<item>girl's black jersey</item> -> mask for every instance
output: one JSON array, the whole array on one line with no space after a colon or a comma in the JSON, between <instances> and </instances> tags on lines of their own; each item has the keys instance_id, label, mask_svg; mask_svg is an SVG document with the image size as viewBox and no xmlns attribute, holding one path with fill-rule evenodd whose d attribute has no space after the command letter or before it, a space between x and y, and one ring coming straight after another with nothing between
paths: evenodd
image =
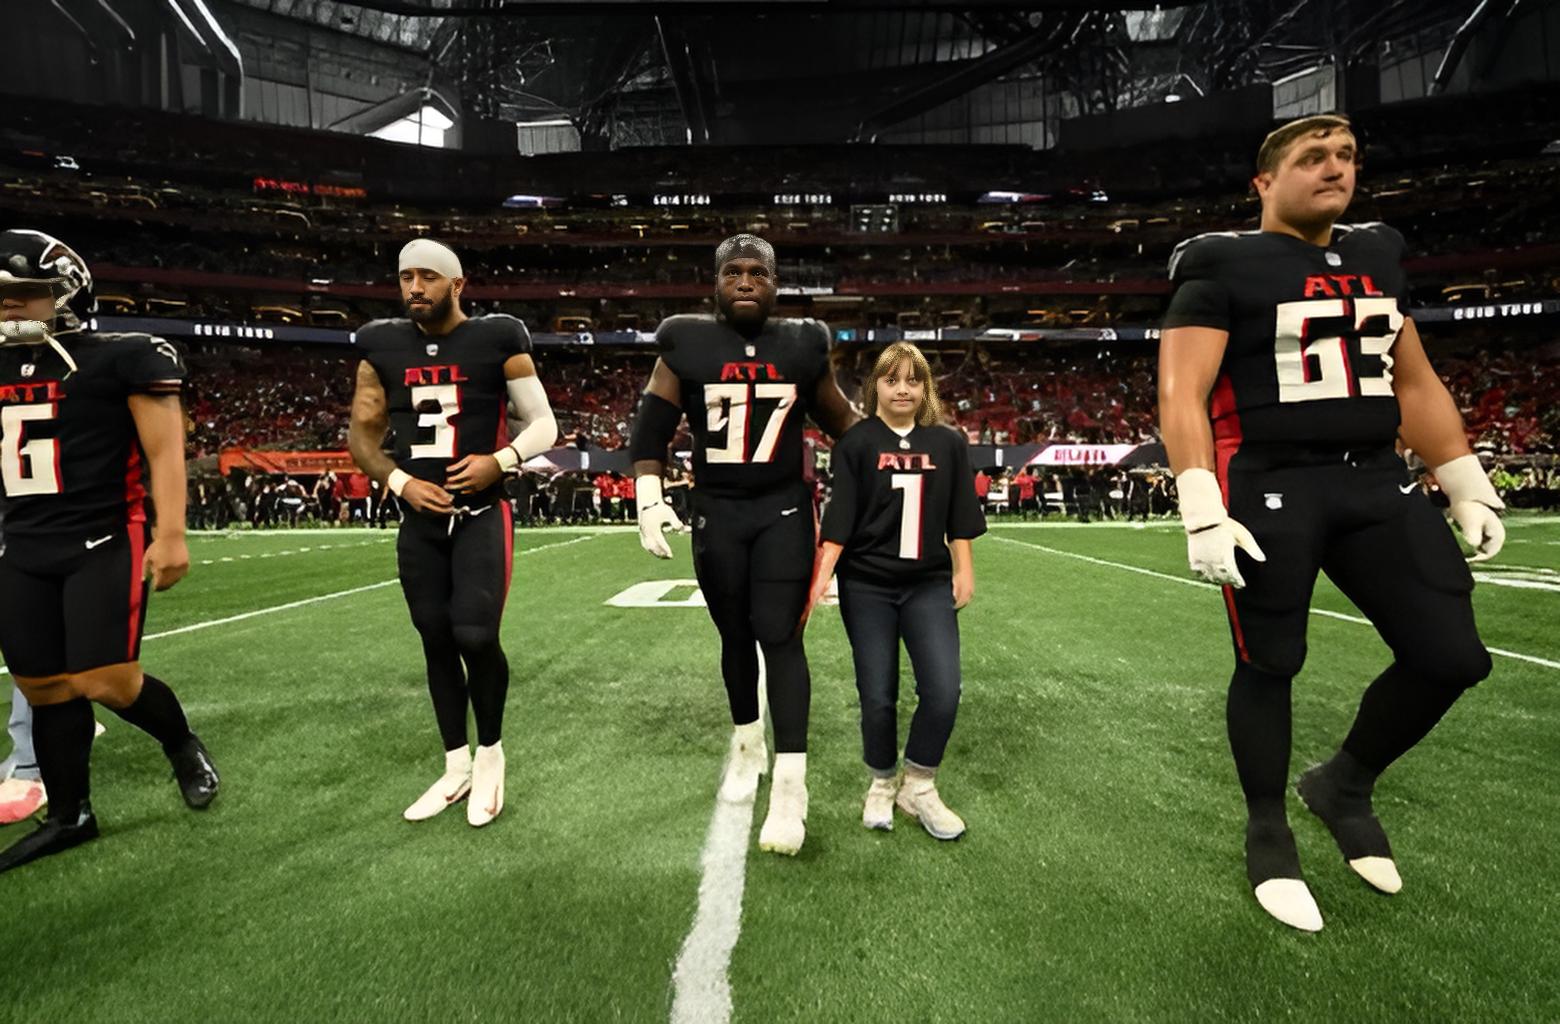
<instances>
[{"instance_id":1,"label":"girl's black jersey","mask_svg":"<svg viewBox=\"0 0 1560 1024\"><path fill-rule=\"evenodd\" d=\"M357 331L356 344L377 374L384 389L395 446L392 456L397 466L413 476L443 486L450 465L469 455L490 453L509 441L506 414L508 396L504 365L511 356L531 353L532 341L524 323L511 316L498 314L468 318L445 336L427 336L409 319L376 320ZM483 505L500 493L501 483L483 494L461 499L460 504Z\"/></svg>"},{"instance_id":2,"label":"girl's black jersey","mask_svg":"<svg viewBox=\"0 0 1560 1024\"><path fill-rule=\"evenodd\" d=\"M145 458L127 399L133 394L178 395L186 372L179 350L169 341L143 334L80 332L58 338L77 366L73 371L51 346L7 346L0 349L0 490L5 498L4 531L9 539L26 536L69 536L123 528L127 523L146 522Z\"/></svg>"},{"instance_id":3,"label":"girl's black jersey","mask_svg":"<svg viewBox=\"0 0 1560 1024\"><path fill-rule=\"evenodd\" d=\"M891 584L910 583L936 574L951 575L952 563L947 541L974 538L986 532L985 518L976 493L968 443L958 431L944 426L916 426L903 438L878 417L871 417L850 428L833 448L831 460L832 488L822 521L821 538L844 547L837 569L840 576Z\"/></svg>"},{"instance_id":4,"label":"girl's black jersey","mask_svg":"<svg viewBox=\"0 0 1560 1024\"><path fill-rule=\"evenodd\" d=\"M1205 234L1180 243L1170 260L1170 275L1176 289L1163 327L1203 326L1229 332L1228 344L1209 405L1216 441L1227 447L1248 441L1357 447L1389 445L1395 438L1401 414L1392 388L1392 349L1406 317L1407 289L1401 262L1405 243L1398 232L1384 224L1334 225L1330 245L1320 248L1288 234L1269 232Z\"/></svg>"},{"instance_id":5,"label":"girl's black jersey","mask_svg":"<svg viewBox=\"0 0 1560 1024\"><path fill-rule=\"evenodd\" d=\"M830 334L826 324L812 319L769 319L755 338L749 339L722 320L710 315L677 315L664 320L655 332L662 361L680 380L681 402L693 439L693 474L699 490L725 498L766 494L803 480L803 421L825 375L832 372L829 356Z\"/></svg>"}]
</instances>

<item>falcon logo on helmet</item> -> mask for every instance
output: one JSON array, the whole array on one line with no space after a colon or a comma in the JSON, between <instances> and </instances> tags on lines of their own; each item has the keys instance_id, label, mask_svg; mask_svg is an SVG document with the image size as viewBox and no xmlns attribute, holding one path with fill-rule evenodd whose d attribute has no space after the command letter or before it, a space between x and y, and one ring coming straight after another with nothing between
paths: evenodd
<instances>
[{"instance_id":1,"label":"falcon logo on helmet","mask_svg":"<svg viewBox=\"0 0 1560 1024\"><path fill-rule=\"evenodd\" d=\"M22 229L0 232L0 288L14 284L48 284L56 301L54 323L48 327L54 335L80 331L96 313L96 300L90 270L78 254L58 239L39 231ZM33 339L31 343L40 343L43 339Z\"/></svg>"}]
</instances>

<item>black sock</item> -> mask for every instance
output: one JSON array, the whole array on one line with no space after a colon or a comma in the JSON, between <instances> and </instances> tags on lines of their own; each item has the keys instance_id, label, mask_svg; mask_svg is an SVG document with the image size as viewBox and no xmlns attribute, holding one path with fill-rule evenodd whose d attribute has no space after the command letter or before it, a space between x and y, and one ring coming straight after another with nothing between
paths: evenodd
<instances>
[{"instance_id":1,"label":"black sock","mask_svg":"<svg viewBox=\"0 0 1560 1024\"><path fill-rule=\"evenodd\" d=\"M40 773L49 797L48 818L73 818L88 799L90 790L90 758L94 729L94 719L90 700L79 697L63 703L33 707L33 737Z\"/></svg>"},{"instance_id":2,"label":"black sock","mask_svg":"<svg viewBox=\"0 0 1560 1024\"><path fill-rule=\"evenodd\" d=\"M1365 690L1351 730L1341 746L1364 767L1378 775L1421 740L1439 721L1464 691L1460 686L1451 686L1416 676L1394 662Z\"/></svg>"},{"instance_id":3,"label":"black sock","mask_svg":"<svg viewBox=\"0 0 1560 1024\"><path fill-rule=\"evenodd\" d=\"M1234 672L1228 693L1226 713L1229 741L1251 821L1282 823L1287 820L1285 802L1291 743L1291 679L1261 672L1241 662Z\"/></svg>"},{"instance_id":4,"label":"black sock","mask_svg":"<svg viewBox=\"0 0 1560 1024\"><path fill-rule=\"evenodd\" d=\"M475 650L462 652L468 675L468 686L476 727L478 745L491 746L501 741L504 712L510 680L507 659L501 647L495 642Z\"/></svg>"},{"instance_id":5,"label":"black sock","mask_svg":"<svg viewBox=\"0 0 1560 1024\"><path fill-rule=\"evenodd\" d=\"M761 715L757 687L759 675L758 654L750 635L745 642L729 639L723 633L722 640L721 669L733 723L746 723L758 720Z\"/></svg>"},{"instance_id":6,"label":"black sock","mask_svg":"<svg viewBox=\"0 0 1560 1024\"><path fill-rule=\"evenodd\" d=\"M431 637L425 633L422 638L427 668L428 686L442 742L446 751L467 747L467 709L468 699L466 678L459 651L452 636Z\"/></svg>"},{"instance_id":7,"label":"black sock","mask_svg":"<svg viewBox=\"0 0 1560 1024\"><path fill-rule=\"evenodd\" d=\"M801 637L797 634L782 644L762 644L765 663L770 714L774 729L776 753L804 753L807 748L807 737L810 703L810 673Z\"/></svg>"},{"instance_id":8,"label":"black sock","mask_svg":"<svg viewBox=\"0 0 1560 1024\"><path fill-rule=\"evenodd\" d=\"M110 708L122 719L146 732L161 743L165 750L171 752L188 739L191 734L182 706L171 689L159 679L144 674L142 688L136 699L124 709Z\"/></svg>"}]
</instances>

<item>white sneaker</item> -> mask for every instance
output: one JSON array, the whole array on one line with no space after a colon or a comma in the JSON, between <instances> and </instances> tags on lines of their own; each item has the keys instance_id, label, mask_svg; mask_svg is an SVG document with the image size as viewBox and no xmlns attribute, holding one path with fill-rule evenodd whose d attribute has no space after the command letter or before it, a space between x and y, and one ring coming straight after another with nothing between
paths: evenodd
<instances>
[{"instance_id":1,"label":"white sneaker","mask_svg":"<svg viewBox=\"0 0 1560 1024\"><path fill-rule=\"evenodd\" d=\"M759 845L762 850L793 856L799 852L806 835L805 821L808 811L808 796L805 783L805 753L777 753L768 814L760 831Z\"/></svg>"},{"instance_id":2,"label":"white sneaker","mask_svg":"<svg viewBox=\"0 0 1560 1024\"><path fill-rule=\"evenodd\" d=\"M896 802L901 809L920 822L928 833L940 840L955 840L965 832L965 822L942 802L935 785L935 770L912 765L906 762L903 785L898 790Z\"/></svg>"},{"instance_id":3,"label":"white sneaker","mask_svg":"<svg viewBox=\"0 0 1560 1024\"><path fill-rule=\"evenodd\" d=\"M469 824L478 827L485 825L494 819L503 809L505 782L505 759L501 741L489 746L479 746L473 759L471 793L467 811Z\"/></svg>"},{"instance_id":4,"label":"white sneaker","mask_svg":"<svg viewBox=\"0 0 1560 1024\"><path fill-rule=\"evenodd\" d=\"M893 777L874 777L866 796L862 818L864 827L887 831L892 829L894 804L899 782Z\"/></svg>"},{"instance_id":5,"label":"white sneaker","mask_svg":"<svg viewBox=\"0 0 1560 1024\"><path fill-rule=\"evenodd\" d=\"M440 813L450 805L466 797L471 787L472 763L470 750L464 747L446 752L446 769L444 774L403 813L407 821L419 821L428 819Z\"/></svg>"},{"instance_id":6,"label":"white sneaker","mask_svg":"<svg viewBox=\"0 0 1560 1024\"><path fill-rule=\"evenodd\" d=\"M737 725L732 735L726 768L719 794L721 800L730 803L751 803L755 800L759 777L768 771L768 755L762 718L754 722Z\"/></svg>"}]
</instances>

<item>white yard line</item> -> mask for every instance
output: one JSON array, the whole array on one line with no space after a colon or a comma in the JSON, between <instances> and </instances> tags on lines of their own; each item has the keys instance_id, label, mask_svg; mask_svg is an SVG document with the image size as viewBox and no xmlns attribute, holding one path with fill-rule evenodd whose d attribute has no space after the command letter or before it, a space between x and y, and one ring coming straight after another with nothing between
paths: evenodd
<instances>
[{"instance_id":1,"label":"white yard line","mask_svg":"<svg viewBox=\"0 0 1560 1024\"><path fill-rule=\"evenodd\" d=\"M1214 584L1201 580L1176 576L1136 566L1109 561L998 535L989 534L990 539L1092 564L1135 573L1174 583L1213 590L1221 589ZM1489 647L1489 653L1553 669L1560 670L1560 662L1497 648ZM1313 608L1311 614L1369 626L1369 621L1363 617Z\"/></svg>"}]
</instances>

